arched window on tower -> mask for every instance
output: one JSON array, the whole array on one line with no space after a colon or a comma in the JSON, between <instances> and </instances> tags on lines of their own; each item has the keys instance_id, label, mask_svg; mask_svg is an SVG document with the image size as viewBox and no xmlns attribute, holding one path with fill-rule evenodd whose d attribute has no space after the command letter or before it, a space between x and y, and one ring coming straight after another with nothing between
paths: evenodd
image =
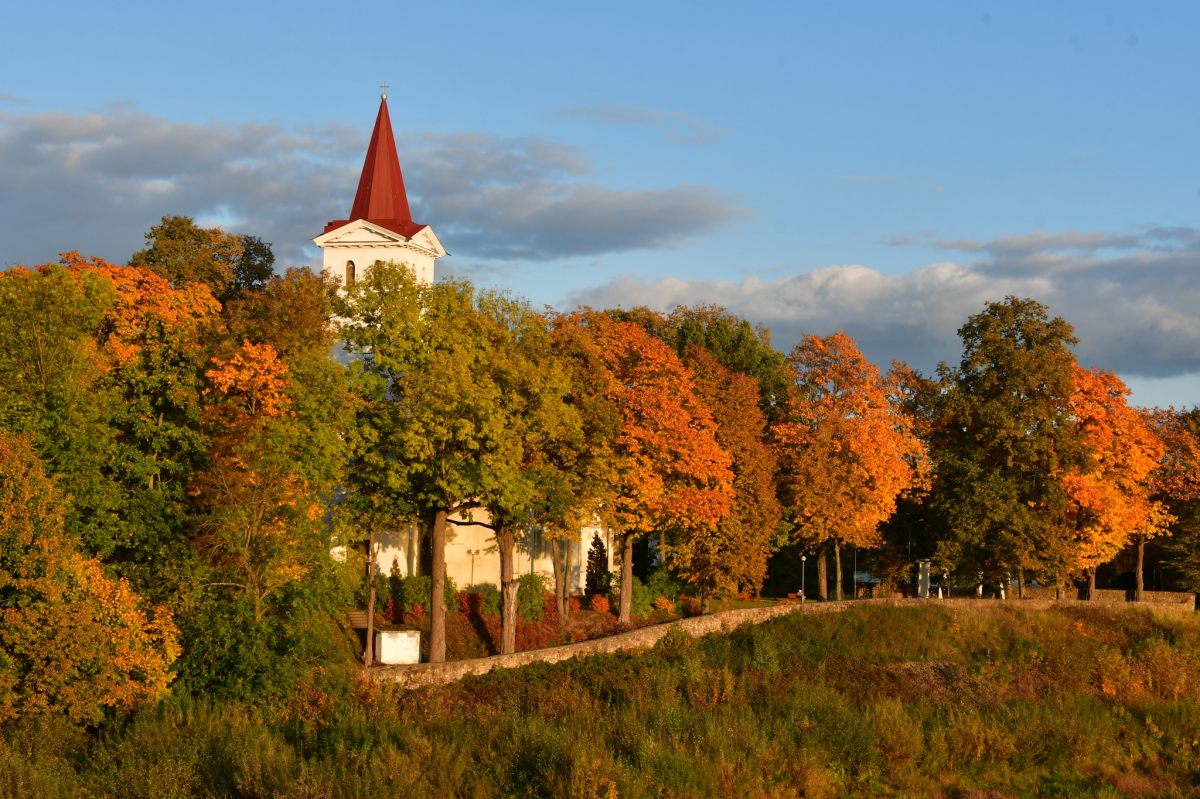
<instances>
[{"instance_id":1,"label":"arched window on tower","mask_svg":"<svg viewBox=\"0 0 1200 799\"><path fill-rule=\"evenodd\" d=\"M353 261L348 261L345 268L345 286L350 286L354 284L356 277L356 269Z\"/></svg>"}]
</instances>

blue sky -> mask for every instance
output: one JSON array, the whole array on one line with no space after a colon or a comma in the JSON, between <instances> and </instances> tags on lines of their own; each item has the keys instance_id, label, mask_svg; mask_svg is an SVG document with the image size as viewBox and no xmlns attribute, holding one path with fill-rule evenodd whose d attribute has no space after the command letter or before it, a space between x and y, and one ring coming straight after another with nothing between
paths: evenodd
<instances>
[{"instance_id":1,"label":"blue sky","mask_svg":"<svg viewBox=\"0 0 1200 799\"><path fill-rule=\"evenodd\" d=\"M140 233L165 213L184 213L268 238L286 262L317 262L305 239L348 208L383 79L390 83L389 102L417 221L431 223L452 254L445 268L553 305L717 302L771 327L781 348L801 334L847 329L875 360L903 357L924 370L957 354L954 330L985 301L1016 292L1039 299L1079 327L1081 361L1118 369L1145 403L1200 403L1200 3L466 4L293 4L61 4L6 8L0 63L0 263L42 262L72 248L122 261L140 244Z\"/></svg>"}]
</instances>

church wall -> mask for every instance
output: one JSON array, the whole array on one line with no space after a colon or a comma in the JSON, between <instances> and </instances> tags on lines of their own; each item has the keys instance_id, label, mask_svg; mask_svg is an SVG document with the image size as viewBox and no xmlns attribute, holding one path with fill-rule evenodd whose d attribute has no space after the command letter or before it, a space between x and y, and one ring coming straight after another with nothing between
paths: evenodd
<instances>
[{"instance_id":1,"label":"church wall","mask_svg":"<svg viewBox=\"0 0 1200 799\"><path fill-rule=\"evenodd\" d=\"M432 284L434 280L434 258L421 252L405 247L390 246L370 247L339 247L327 244L323 249L323 267L325 272L339 278L345 286L347 261L352 261L355 265L357 278L362 279L376 261L392 261L409 265L421 281Z\"/></svg>"},{"instance_id":2,"label":"church wall","mask_svg":"<svg viewBox=\"0 0 1200 799\"><path fill-rule=\"evenodd\" d=\"M446 536L446 571L460 591L487 585L498 589L500 581L499 556L494 534L490 529L478 524L448 524ZM376 562L379 573L390 574L394 565L402 577L421 572L418 530L415 525L387 532L379 536ZM514 571L517 576L532 572L542 574L546 579L548 589L553 590L554 580L553 562L549 543L536 532L518 539L514 555ZM572 543L568 588L571 595L580 596L585 591L587 558L593 536L598 529L584 528L581 540ZM614 569L613 547L609 537L601 530L600 534L608 550L610 571ZM475 510L476 518L487 513Z\"/></svg>"}]
</instances>

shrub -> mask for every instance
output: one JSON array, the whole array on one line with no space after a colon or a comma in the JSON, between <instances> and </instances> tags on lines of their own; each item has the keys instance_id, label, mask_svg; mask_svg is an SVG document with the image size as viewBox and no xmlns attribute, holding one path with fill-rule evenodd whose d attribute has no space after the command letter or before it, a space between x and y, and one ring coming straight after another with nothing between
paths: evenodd
<instances>
[{"instance_id":1,"label":"shrub","mask_svg":"<svg viewBox=\"0 0 1200 799\"><path fill-rule=\"evenodd\" d=\"M610 608L610 604L608 598L602 594L595 594L590 597L590 607L592 611L604 614L609 612Z\"/></svg>"},{"instance_id":2,"label":"shrub","mask_svg":"<svg viewBox=\"0 0 1200 799\"><path fill-rule=\"evenodd\" d=\"M399 596L394 597L398 602L403 614L415 614L415 607L429 608L433 581L429 575L412 575L399 580L400 586ZM458 592L452 579L447 575L444 582L444 600L447 614L455 611L459 606L456 596Z\"/></svg>"},{"instance_id":3,"label":"shrub","mask_svg":"<svg viewBox=\"0 0 1200 799\"><path fill-rule=\"evenodd\" d=\"M685 584L665 568L660 568L651 574L645 584L646 589L652 600L663 598L673 601L685 590Z\"/></svg>"},{"instance_id":4,"label":"shrub","mask_svg":"<svg viewBox=\"0 0 1200 799\"><path fill-rule=\"evenodd\" d=\"M675 609L675 603L664 597L659 597L654 600L653 605L655 609L667 613L674 613Z\"/></svg>"},{"instance_id":5,"label":"shrub","mask_svg":"<svg viewBox=\"0 0 1200 799\"><path fill-rule=\"evenodd\" d=\"M527 622L541 621L545 615L545 608L546 580L542 575L534 573L520 575L518 582L518 615Z\"/></svg>"},{"instance_id":6,"label":"shrub","mask_svg":"<svg viewBox=\"0 0 1200 799\"><path fill-rule=\"evenodd\" d=\"M482 599L481 612L483 616L491 616L499 614L501 610L501 594L499 590L490 589L481 592Z\"/></svg>"},{"instance_id":7,"label":"shrub","mask_svg":"<svg viewBox=\"0 0 1200 799\"><path fill-rule=\"evenodd\" d=\"M568 608L571 613L577 613L581 608L581 603L579 599L575 597L570 597L568 600Z\"/></svg>"}]
</instances>

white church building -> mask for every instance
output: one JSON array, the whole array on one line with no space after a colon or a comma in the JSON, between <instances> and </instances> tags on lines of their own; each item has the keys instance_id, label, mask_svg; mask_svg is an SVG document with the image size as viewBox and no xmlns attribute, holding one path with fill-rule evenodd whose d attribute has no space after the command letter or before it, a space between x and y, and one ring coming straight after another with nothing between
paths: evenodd
<instances>
[{"instance_id":1,"label":"white church building","mask_svg":"<svg viewBox=\"0 0 1200 799\"><path fill-rule=\"evenodd\" d=\"M379 261L410 265L419 279L431 283L435 280L435 261L448 254L430 227L412 220L389 115L386 92L383 96L349 218L328 222L322 234L312 240L323 252L323 271L350 285ZM487 585L499 588L501 564L494 536L490 528L456 519L459 523L447 525L445 556L447 573L460 590ZM395 567L403 577L419 572L421 531L416 525L377 536L375 559L379 573L390 574ZM517 542L515 574L534 572L545 575L548 587L553 585L553 566L550 547L535 527ZM581 541L571 544L569 593L580 596L585 589L587 556L594 533L599 533L607 549L610 571L614 565L614 543L609 532L585 528ZM473 512L472 521L488 521L486 510Z\"/></svg>"}]
</instances>

